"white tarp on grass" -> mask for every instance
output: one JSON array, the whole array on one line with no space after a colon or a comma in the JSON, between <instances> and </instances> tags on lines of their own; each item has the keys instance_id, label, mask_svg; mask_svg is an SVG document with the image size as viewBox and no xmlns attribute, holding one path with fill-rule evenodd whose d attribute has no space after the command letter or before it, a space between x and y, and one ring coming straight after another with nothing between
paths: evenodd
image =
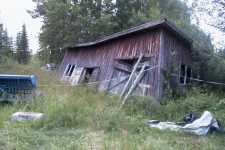
<instances>
[{"instance_id":1,"label":"white tarp on grass","mask_svg":"<svg viewBox=\"0 0 225 150\"><path fill-rule=\"evenodd\" d=\"M218 130L220 129L217 121L210 112L206 111L205 111L202 116L191 123L189 124L183 125L185 126L177 125L176 123L170 122L160 122L154 123L154 121L150 121L149 120L148 125L153 128L157 128L161 130L165 130L168 129L174 131L182 131L198 135L203 135L201 136L207 135L211 128L218 129Z\"/></svg>"},{"instance_id":2,"label":"white tarp on grass","mask_svg":"<svg viewBox=\"0 0 225 150\"><path fill-rule=\"evenodd\" d=\"M17 112L13 114L12 113L11 120L14 121L34 121L41 120L44 116L44 114L42 113L26 112Z\"/></svg>"}]
</instances>

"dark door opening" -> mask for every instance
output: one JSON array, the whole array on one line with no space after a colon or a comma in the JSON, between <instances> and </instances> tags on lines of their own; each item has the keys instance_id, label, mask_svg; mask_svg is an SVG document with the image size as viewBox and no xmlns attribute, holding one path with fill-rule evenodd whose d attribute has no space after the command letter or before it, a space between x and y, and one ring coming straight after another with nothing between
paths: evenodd
<instances>
[{"instance_id":1,"label":"dark door opening","mask_svg":"<svg viewBox=\"0 0 225 150\"><path fill-rule=\"evenodd\" d=\"M180 79L180 84L186 85L186 84L190 83L192 72L191 68L186 65L182 64L181 63L180 70L180 77L179 81Z\"/></svg>"},{"instance_id":2,"label":"dark door opening","mask_svg":"<svg viewBox=\"0 0 225 150\"><path fill-rule=\"evenodd\" d=\"M190 67L187 67L187 84L191 82L192 71Z\"/></svg>"},{"instance_id":3,"label":"dark door opening","mask_svg":"<svg viewBox=\"0 0 225 150\"><path fill-rule=\"evenodd\" d=\"M86 83L92 82L91 81L94 70L94 68L86 68L83 82Z\"/></svg>"},{"instance_id":4,"label":"dark door opening","mask_svg":"<svg viewBox=\"0 0 225 150\"><path fill-rule=\"evenodd\" d=\"M99 77L98 77L100 72L100 68L98 67L85 67L79 81L81 82L79 83L92 83L97 81Z\"/></svg>"},{"instance_id":5,"label":"dark door opening","mask_svg":"<svg viewBox=\"0 0 225 150\"><path fill-rule=\"evenodd\" d=\"M185 72L186 68L185 70L186 66L183 64L181 64L180 69L180 82L181 84L185 84L185 76L186 74Z\"/></svg>"}]
</instances>

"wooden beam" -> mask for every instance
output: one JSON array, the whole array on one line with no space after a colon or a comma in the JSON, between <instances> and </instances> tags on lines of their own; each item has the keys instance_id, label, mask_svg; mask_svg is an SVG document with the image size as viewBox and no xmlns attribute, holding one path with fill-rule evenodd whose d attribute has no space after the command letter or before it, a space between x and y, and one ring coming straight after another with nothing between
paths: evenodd
<instances>
[{"instance_id":1,"label":"wooden beam","mask_svg":"<svg viewBox=\"0 0 225 150\"><path fill-rule=\"evenodd\" d=\"M70 64L67 64L67 65L63 73L61 80L64 81L64 79L66 75L66 73L68 69Z\"/></svg>"},{"instance_id":2,"label":"wooden beam","mask_svg":"<svg viewBox=\"0 0 225 150\"><path fill-rule=\"evenodd\" d=\"M129 77L126 77L126 78L122 80L113 86L109 88L108 87L108 91L109 91L118 86L127 80Z\"/></svg>"},{"instance_id":3,"label":"wooden beam","mask_svg":"<svg viewBox=\"0 0 225 150\"><path fill-rule=\"evenodd\" d=\"M130 83L132 80L133 76L134 76L139 64L141 61L143 57L143 54L141 54L138 59L137 63L135 65L129 78L123 89L121 93L120 98L122 98L127 90L128 86L129 88Z\"/></svg>"},{"instance_id":4,"label":"wooden beam","mask_svg":"<svg viewBox=\"0 0 225 150\"><path fill-rule=\"evenodd\" d=\"M113 74L111 74L109 79L112 80L114 76L115 72L114 68L112 73ZM114 81L110 81L107 86L107 91L108 91L111 85L111 83Z\"/></svg>"},{"instance_id":5,"label":"wooden beam","mask_svg":"<svg viewBox=\"0 0 225 150\"><path fill-rule=\"evenodd\" d=\"M146 84L140 83L138 85L142 90L143 96L146 96L146 91L151 88L152 88L150 84Z\"/></svg>"},{"instance_id":6,"label":"wooden beam","mask_svg":"<svg viewBox=\"0 0 225 150\"><path fill-rule=\"evenodd\" d=\"M117 63L113 65L115 66L114 67L115 69L123 71L127 73L131 73L132 71L129 66L124 65L126 64Z\"/></svg>"},{"instance_id":7,"label":"wooden beam","mask_svg":"<svg viewBox=\"0 0 225 150\"><path fill-rule=\"evenodd\" d=\"M122 102L121 108L123 105L124 105L127 99L130 95L131 93L132 95L132 93L136 87L138 83L139 83L143 76L145 72L146 65L144 64L142 67L142 68L134 82L129 90L127 94L124 98Z\"/></svg>"}]
</instances>

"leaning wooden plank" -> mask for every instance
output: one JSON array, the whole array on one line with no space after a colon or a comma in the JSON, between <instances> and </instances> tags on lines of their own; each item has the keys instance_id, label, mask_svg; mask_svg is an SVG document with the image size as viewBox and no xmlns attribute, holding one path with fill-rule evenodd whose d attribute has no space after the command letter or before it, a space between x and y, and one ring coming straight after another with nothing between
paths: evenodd
<instances>
[{"instance_id":1,"label":"leaning wooden plank","mask_svg":"<svg viewBox=\"0 0 225 150\"><path fill-rule=\"evenodd\" d=\"M125 78L119 82L108 89L108 91L109 91L118 86L127 80L129 77L127 77Z\"/></svg>"},{"instance_id":2,"label":"leaning wooden plank","mask_svg":"<svg viewBox=\"0 0 225 150\"><path fill-rule=\"evenodd\" d=\"M143 76L145 72L146 65L144 64L141 70L135 80L128 92L126 96L124 98L122 102L121 108L123 105L124 105L127 99L134 90L136 87L138 83L139 83Z\"/></svg>"},{"instance_id":3,"label":"leaning wooden plank","mask_svg":"<svg viewBox=\"0 0 225 150\"><path fill-rule=\"evenodd\" d=\"M142 53L139 57L139 58L133 69L131 74L128 80L123 89L121 93L120 98L122 98L127 90L128 86L129 88L130 83L132 80L133 76L134 76L139 64L141 61L143 57L143 55Z\"/></svg>"},{"instance_id":4,"label":"leaning wooden plank","mask_svg":"<svg viewBox=\"0 0 225 150\"><path fill-rule=\"evenodd\" d=\"M74 86L78 84L84 70L84 68L82 67L76 67L76 70L74 70L73 74L72 74L70 82L72 86Z\"/></svg>"},{"instance_id":5,"label":"leaning wooden plank","mask_svg":"<svg viewBox=\"0 0 225 150\"><path fill-rule=\"evenodd\" d=\"M143 68L141 67L145 64L147 68L148 67L152 67L151 66L149 61L145 61L144 63L140 63L138 66L138 68Z\"/></svg>"},{"instance_id":6,"label":"leaning wooden plank","mask_svg":"<svg viewBox=\"0 0 225 150\"><path fill-rule=\"evenodd\" d=\"M141 95L145 96L145 94L148 88L149 89L152 87L148 84L139 83L138 86L139 87L142 89L142 93L144 93Z\"/></svg>"},{"instance_id":7,"label":"leaning wooden plank","mask_svg":"<svg viewBox=\"0 0 225 150\"><path fill-rule=\"evenodd\" d=\"M70 64L69 63L66 67L66 68L63 73L61 80L64 81L66 76L66 72L68 71L69 67Z\"/></svg>"},{"instance_id":8,"label":"leaning wooden plank","mask_svg":"<svg viewBox=\"0 0 225 150\"><path fill-rule=\"evenodd\" d=\"M110 91L108 90L113 82L112 80L114 76L115 72L114 68L110 78L110 81L107 86L107 91Z\"/></svg>"}]
</instances>

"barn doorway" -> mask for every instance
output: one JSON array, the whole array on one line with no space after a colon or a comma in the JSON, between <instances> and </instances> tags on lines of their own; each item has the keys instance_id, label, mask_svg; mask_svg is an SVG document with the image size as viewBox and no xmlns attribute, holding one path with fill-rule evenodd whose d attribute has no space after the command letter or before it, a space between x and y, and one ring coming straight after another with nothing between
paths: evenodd
<instances>
[{"instance_id":1,"label":"barn doorway","mask_svg":"<svg viewBox=\"0 0 225 150\"><path fill-rule=\"evenodd\" d=\"M88 68L84 68L84 72L81 78L81 82L84 83L90 83L95 82L99 79L98 78L100 71L99 67L86 67Z\"/></svg>"},{"instance_id":2,"label":"barn doorway","mask_svg":"<svg viewBox=\"0 0 225 150\"><path fill-rule=\"evenodd\" d=\"M84 76L84 78L83 82L85 83L89 83L91 80L91 78L93 74L95 68L86 68Z\"/></svg>"}]
</instances>

